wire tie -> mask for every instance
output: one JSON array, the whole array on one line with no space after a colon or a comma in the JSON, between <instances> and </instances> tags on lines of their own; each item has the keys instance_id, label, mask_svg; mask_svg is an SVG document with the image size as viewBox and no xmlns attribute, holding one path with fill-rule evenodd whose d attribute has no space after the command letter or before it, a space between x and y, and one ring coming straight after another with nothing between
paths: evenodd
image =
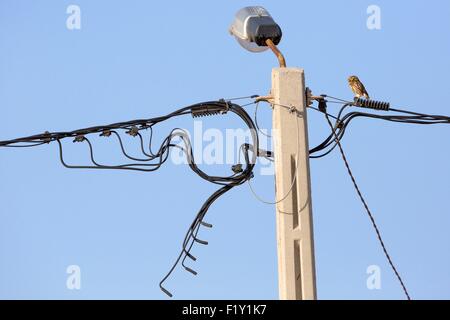
<instances>
[{"instance_id":1,"label":"wire tie","mask_svg":"<svg viewBox=\"0 0 450 320\"><path fill-rule=\"evenodd\" d=\"M77 135L73 141L74 143L78 142L82 142L86 139L84 135Z\"/></svg>"}]
</instances>

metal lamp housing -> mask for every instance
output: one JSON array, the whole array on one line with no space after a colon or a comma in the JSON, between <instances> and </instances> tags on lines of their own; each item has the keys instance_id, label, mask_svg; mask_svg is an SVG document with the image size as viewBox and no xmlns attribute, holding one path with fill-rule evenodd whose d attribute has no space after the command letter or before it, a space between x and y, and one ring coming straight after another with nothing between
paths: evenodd
<instances>
[{"instance_id":1,"label":"metal lamp housing","mask_svg":"<svg viewBox=\"0 0 450 320\"><path fill-rule=\"evenodd\" d=\"M244 7L236 13L235 18L230 28L230 32L236 39L241 46L247 50L253 52L262 52L268 49L266 42L267 39L271 39L276 46L280 41L282 36L282 32L279 26L270 15L267 10L260 6Z\"/></svg>"}]
</instances>

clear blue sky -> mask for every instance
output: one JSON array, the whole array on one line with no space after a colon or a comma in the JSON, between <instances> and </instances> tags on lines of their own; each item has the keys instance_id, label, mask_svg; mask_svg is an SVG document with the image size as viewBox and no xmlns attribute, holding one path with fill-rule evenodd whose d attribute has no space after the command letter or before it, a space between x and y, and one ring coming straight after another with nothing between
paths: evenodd
<instances>
[{"instance_id":1,"label":"clear blue sky","mask_svg":"<svg viewBox=\"0 0 450 320\"><path fill-rule=\"evenodd\" d=\"M1 115L0 140L42 132L76 129L87 126L161 115L187 104L224 97L267 93L270 86L270 72L276 61L270 53L252 54L241 49L227 31L235 12L244 5L261 4L269 10L284 30L281 46L289 64L305 68L307 83L315 92L351 98L345 79L351 74L359 75L374 98L390 101L393 105L423 112L449 114L450 30L450 3L446 1L339 1L165 1L38 1L0 0L0 99ZM187 167L169 163L156 173L146 173L69 170L62 167L57 159L57 144L31 149L0 149L0 298L43 298L74 299L111 298L166 299L157 284L176 256L186 229L203 202L217 188L197 178ZM408 287L413 298L450 298L450 213L448 202L450 191L450 128L446 126L418 126L359 120L350 127L343 143L356 176L379 224L389 249ZM311 163L318 295L320 299L403 299L402 292L383 255L369 221L355 194L338 152ZM215 226L201 235L211 244L195 249L197 277L179 270L167 284L177 298L209 299L228 298L277 298L277 270L274 208L256 201L245 184L231 191L211 207L207 220ZM310 145L320 141L329 132L322 116L311 113L309 119ZM66 29L66 9L71 3L81 7L81 30ZM381 7L382 30L368 30L366 9L371 3ZM70 264L81 267L81 290L68 290L66 269ZM381 290L368 290L366 269L370 264L381 267ZM273 177L257 175L254 181L259 194L273 199ZM192 127L192 118L186 117L160 127L159 139L173 126ZM204 127L240 127L239 121L220 122L212 118L204 120ZM67 156L73 161L85 159L85 148L73 145ZM229 166L202 166L207 171L229 173ZM104 147L102 159L115 158L117 149ZM270 112L262 109L260 122L270 128Z\"/></svg>"}]
</instances>

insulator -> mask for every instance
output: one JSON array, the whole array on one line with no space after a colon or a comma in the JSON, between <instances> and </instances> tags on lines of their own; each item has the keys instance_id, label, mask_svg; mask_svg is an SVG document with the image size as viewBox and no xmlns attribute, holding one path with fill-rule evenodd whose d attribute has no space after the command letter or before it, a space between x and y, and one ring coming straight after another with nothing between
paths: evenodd
<instances>
[{"instance_id":1,"label":"insulator","mask_svg":"<svg viewBox=\"0 0 450 320\"><path fill-rule=\"evenodd\" d=\"M373 109L376 110L389 111L390 107L390 103L388 102L379 101L373 100L369 100L362 98L355 98L354 101L354 105L358 107L365 108Z\"/></svg>"},{"instance_id":2,"label":"insulator","mask_svg":"<svg viewBox=\"0 0 450 320\"><path fill-rule=\"evenodd\" d=\"M223 114L227 113L228 109L228 105L224 104L223 106L217 105L211 105L205 104L207 105L203 105L192 107L191 109L191 113L194 118L197 117L211 116L214 115Z\"/></svg>"},{"instance_id":3,"label":"insulator","mask_svg":"<svg viewBox=\"0 0 450 320\"><path fill-rule=\"evenodd\" d=\"M217 115L221 113L218 111L209 111L193 110L191 113L194 118L199 117L203 117Z\"/></svg>"}]
</instances>

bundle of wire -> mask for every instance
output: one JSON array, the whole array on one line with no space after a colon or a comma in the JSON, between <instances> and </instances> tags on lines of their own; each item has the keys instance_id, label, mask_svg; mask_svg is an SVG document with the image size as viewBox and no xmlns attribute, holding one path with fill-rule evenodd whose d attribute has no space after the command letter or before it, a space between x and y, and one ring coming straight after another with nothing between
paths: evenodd
<instances>
[{"instance_id":1,"label":"bundle of wire","mask_svg":"<svg viewBox=\"0 0 450 320\"><path fill-rule=\"evenodd\" d=\"M181 149L185 153L190 169L203 179L214 184L222 186L208 198L198 212L187 232L183 242L181 251L168 273L164 276L159 285L162 291L171 297L172 295L163 285L180 262L185 270L197 275L194 270L186 265L186 259L196 260L191 251L195 243L207 245L206 241L197 238L198 233L201 226L209 228L213 226L204 221L205 216L213 202L232 188L242 184L251 178L257 155L253 150L253 146L257 148L259 144L255 126L252 120L242 107L228 100L220 100L200 103L185 107L164 116L148 119L141 119L101 126L97 126L68 132L51 132L5 141L0 141L0 147L22 148L39 146L45 144L56 142L59 147L59 157L61 162L66 168L77 169L105 169L128 170L151 172L160 168L167 161L171 147ZM188 134L183 130L177 128L172 130L169 135L165 138L156 152L152 152L152 145L153 127L157 124L175 117L190 114L195 117L225 114L229 112L236 114L247 126L250 130L252 138L252 145L246 144L242 149L244 153L245 167L235 171L234 175L226 176L212 176L199 169L195 161L192 148ZM116 137L119 142L122 153L127 158L134 161L133 163L114 165L104 165L95 160L93 146L88 136L98 134L103 137ZM89 148L91 165L70 165L64 160L62 139L73 139L73 142L87 143ZM127 152L121 137L121 132L134 137L138 137L140 141L140 148L143 154L142 158L130 156ZM144 141L141 131L150 129L148 151L144 147ZM176 136L180 138L184 146L172 142Z\"/></svg>"},{"instance_id":2,"label":"bundle of wire","mask_svg":"<svg viewBox=\"0 0 450 320\"><path fill-rule=\"evenodd\" d=\"M407 299L412 300L403 280L388 251L376 221L356 180L342 146L341 141L350 122L359 117L363 117L402 123L417 124L450 124L450 117L438 115L430 115L398 109L390 108L390 104L386 102L366 100L359 98L355 98L354 102L349 102L342 99L330 97L332 101L326 100L327 94L318 99L319 108L310 107L317 111L324 113L326 120L331 130L331 134L320 144L316 147L310 150L310 158L321 158L331 153L337 146L357 194L364 207L374 229L379 243L388 262L399 282L404 292ZM400 113L399 115L383 114L379 114L355 111L343 114L346 109L352 106L373 109L379 111ZM332 115L327 112L327 102L338 103L344 104L336 116ZM330 118L335 120L334 126ZM321 152L318 156L314 154Z\"/></svg>"},{"instance_id":3,"label":"bundle of wire","mask_svg":"<svg viewBox=\"0 0 450 320\"><path fill-rule=\"evenodd\" d=\"M323 112L328 117L334 119L333 131L322 143L309 150L310 158L315 159L324 157L332 152L337 146L337 142L334 136L335 132L340 142L345 134L348 126L352 120L359 118L368 118L393 122L412 124L421 124L425 125L440 124L450 124L450 116L434 115L420 113L399 109L389 108L382 113L375 113L356 111L352 111L345 114L343 113L351 107L359 107L353 102L347 101L340 99L337 101L333 99L330 101L324 100L324 103L328 102L337 103L342 103L342 106L336 116L328 113L328 110L321 108L311 108L319 112ZM391 114L392 112L399 113L395 115ZM325 100L326 95L323 96Z\"/></svg>"},{"instance_id":4,"label":"bundle of wire","mask_svg":"<svg viewBox=\"0 0 450 320\"><path fill-rule=\"evenodd\" d=\"M271 137L260 130L257 124L258 103L255 101L242 106L231 102L237 100L258 97L250 96L241 98L204 102L182 108L165 116L147 119L141 119L101 126L97 126L68 132L51 132L5 141L0 141L0 147L22 148L39 146L53 142L58 144L60 161L66 168L77 169L106 169L129 170L149 172L157 170L167 161L171 148L179 148L185 153L190 169L203 179L221 187L208 198L200 209L187 231L179 254L169 271L162 279L159 285L162 291L172 298L172 295L163 285L180 263L185 270L195 275L196 271L185 264L187 259L195 261L196 257L192 255L192 249L195 243L207 245L207 241L201 240L197 236L201 227L211 228L212 225L204 221L205 216L213 202L232 188L248 181L253 177L253 171L257 157L263 157L273 161L274 152L259 149L258 131L265 135ZM188 134L182 129L176 128L164 139L156 152L152 151L153 128L157 124L175 117L190 114L195 117L225 114L231 111L242 119L250 130L252 138L252 144L243 144L240 149L244 156L245 168L239 163L235 166L234 174L229 176L212 176L199 169L195 162L192 148ZM368 118L393 122L416 124L450 124L450 116L432 115L391 108L388 103L356 100L352 102L322 94L318 108L308 107L324 114L331 130L331 134L315 147L309 150L310 158L315 159L324 157L329 154L338 146L355 187L363 203L372 222L384 252L409 299L409 294L387 251L375 221L356 183L340 143L351 121L358 118ZM114 165L104 165L95 160L93 146L88 136L98 134L103 137L117 137L123 156L135 162L126 164ZM62 139L71 139L75 142L87 142L89 149L91 165L70 165L64 160ZM143 158L131 157L127 152L122 139L122 133L139 138L140 146ZM327 108L327 103L336 103L342 105L337 115L329 114ZM351 107L357 107L372 108L378 113L355 111L343 113ZM243 108L251 104L255 104L255 123ZM149 138L148 151L144 146L143 130L150 130ZM183 142L184 146L172 142L177 136ZM330 119L335 119L334 125Z\"/></svg>"}]
</instances>

